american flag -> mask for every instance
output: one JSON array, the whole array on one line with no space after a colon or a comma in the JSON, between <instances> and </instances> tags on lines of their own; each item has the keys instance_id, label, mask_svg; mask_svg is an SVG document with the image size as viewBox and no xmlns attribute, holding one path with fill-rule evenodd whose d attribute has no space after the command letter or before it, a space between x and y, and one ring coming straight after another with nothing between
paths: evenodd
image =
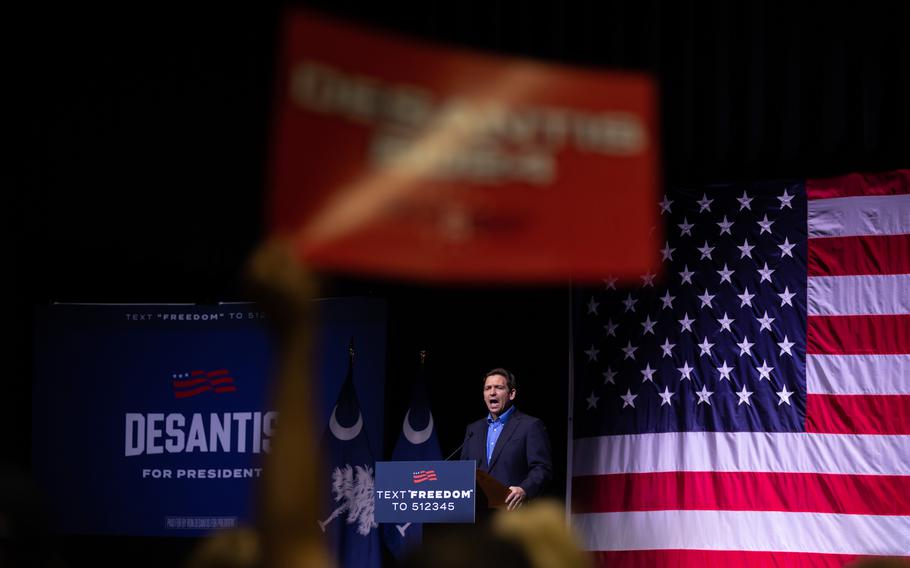
<instances>
[{"instance_id":1,"label":"american flag","mask_svg":"<svg viewBox=\"0 0 910 568\"><path fill-rule=\"evenodd\" d=\"M666 226L661 275L643 274L637 287L622 288L610 277L600 287L575 290L573 316L574 373L570 472L571 518L585 544L603 566L840 565L866 555L910 555L910 170L874 175L855 175L803 182L770 182L673 190L658 203Z\"/></svg>"}]
</instances>

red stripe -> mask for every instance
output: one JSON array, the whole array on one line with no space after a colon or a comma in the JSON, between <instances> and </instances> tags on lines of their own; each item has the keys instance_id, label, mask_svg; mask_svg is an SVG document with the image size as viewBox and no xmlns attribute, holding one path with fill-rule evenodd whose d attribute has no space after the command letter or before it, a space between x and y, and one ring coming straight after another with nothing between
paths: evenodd
<instances>
[{"instance_id":1,"label":"red stripe","mask_svg":"<svg viewBox=\"0 0 910 568\"><path fill-rule=\"evenodd\" d=\"M193 376L199 376L207 374L203 371L199 370L195 370L191 372L192 377Z\"/></svg>"},{"instance_id":2,"label":"red stripe","mask_svg":"<svg viewBox=\"0 0 910 568\"><path fill-rule=\"evenodd\" d=\"M202 383L206 383L208 379L202 378L197 379L181 380L174 380L173 383L174 388L184 388L193 386Z\"/></svg>"},{"instance_id":3,"label":"red stripe","mask_svg":"<svg viewBox=\"0 0 910 568\"><path fill-rule=\"evenodd\" d=\"M910 353L910 314L896 315L808 316L807 323L807 354L905 354Z\"/></svg>"},{"instance_id":4,"label":"red stripe","mask_svg":"<svg viewBox=\"0 0 910 568\"><path fill-rule=\"evenodd\" d=\"M207 373L207 376L210 378L229 374L229 371L225 369L222 369L213 371Z\"/></svg>"},{"instance_id":5,"label":"red stripe","mask_svg":"<svg viewBox=\"0 0 910 568\"><path fill-rule=\"evenodd\" d=\"M233 383L234 379L231 377L225 377L217 379L216 379L209 381L211 385L215 386L216 385L228 383Z\"/></svg>"},{"instance_id":6,"label":"red stripe","mask_svg":"<svg viewBox=\"0 0 910 568\"><path fill-rule=\"evenodd\" d=\"M910 193L910 170L897 170L873 174L861 174L857 173L824 179L810 179L806 181L807 196L809 200L869 195L898 195Z\"/></svg>"},{"instance_id":7,"label":"red stripe","mask_svg":"<svg viewBox=\"0 0 910 568\"><path fill-rule=\"evenodd\" d=\"M178 391L174 393L176 398L186 398L194 396L206 391L211 390L210 386L206 385L206 386L197 387L197 388L186 391Z\"/></svg>"},{"instance_id":8,"label":"red stripe","mask_svg":"<svg viewBox=\"0 0 910 568\"><path fill-rule=\"evenodd\" d=\"M846 434L878 434L891 435L910 434L910 395L833 395L809 394L807 398L806 423L807 431L817 433Z\"/></svg>"},{"instance_id":9,"label":"red stripe","mask_svg":"<svg viewBox=\"0 0 910 568\"><path fill-rule=\"evenodd\" d=\"M227 386L229 387L218 387L214 389L214 392L219 393L231 392L235 392L236 391L236 387L232 386Z\"/></svg>"},{"instance_id":10,"label":"red stripe","mask_svg":"<svg viewBox=\"0 0 910 568\"><path fill-rule=\"evenodd\" d=\"M572 480L572 513L595 513L636 511L681 510L780 511L880 515L910 515L910 476L876 475L852 475L808 473L734 472L675 472L617 474L577 477Z\"/></svg>"},{"instance_id":11,"label":"red stripe","mask_svg":"<svg viewBox=\"0 0 910 568\"><path fill-rule=\"evenodd\" d=\"M623 568L702 568L716 566L755 568L765 568L769 566L784 567L839 567L861 557L854 555L807 553L751 551L689 550L643 550L639 551L602 551L593 553L596 566Z\"/></svg>"},{"instance_id":12,"label":"red stripe","mask_svg":"<svg viewBox=\"0 0 910 568\"><path fill-rule=\"evenodd\" d=\"M910 234L901 235L884 235L820 238L812 238L808 240L808 276L868 275L903 274L910 273Z\"/></svg>"}]
</instances>

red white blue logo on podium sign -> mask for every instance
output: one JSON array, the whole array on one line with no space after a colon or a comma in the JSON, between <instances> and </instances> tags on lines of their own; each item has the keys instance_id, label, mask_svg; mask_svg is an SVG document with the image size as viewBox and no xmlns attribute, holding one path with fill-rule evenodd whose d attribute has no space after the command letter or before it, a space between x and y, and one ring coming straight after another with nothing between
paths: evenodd
<instances>
[{"instance_id":1,"label":"red white blue logo on podium sign","mask_svg":"<svg viewBox=\"0 0 910 568\"><path fill-rule=\"evenodd\" d=\"M421 470L413 473L413 483L416 484L422 483L428 481L435 481L438 479L436 475L435 470Z\"/></svg>"}]
</instances>

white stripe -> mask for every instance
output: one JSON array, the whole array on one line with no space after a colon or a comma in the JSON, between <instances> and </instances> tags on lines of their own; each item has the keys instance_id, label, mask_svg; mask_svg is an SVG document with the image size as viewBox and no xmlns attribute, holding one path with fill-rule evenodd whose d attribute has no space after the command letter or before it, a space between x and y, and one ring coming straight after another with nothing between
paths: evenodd
<instances>
[{"instance_id":1,"label":"white stripe","mask_svg":"<svg viewBox=\"0 0 910 568\"><path fill-rule=\"evenodd\" d=\"M863 275L808 277L807 310L809 315L905 314L910 313L910 274L896 275Z\"/></svg>"},{"instance_id":2,"label":"white stripe","mask_svg":"<svg viewBox=\"0 0 910 568\"><path fill-rule=\"evenodd\" d=\"M870 435L749 432L672 432L668 433L594 437L575 439L573 470L575 476L670 471L740 471L910 475L910 435Z\"/></svg>"},{"instance_id":3,"label":"white stripe","mask_svg":"<svg viewBox=\"0 0 910 568\"><path fill-rule=\"evenodd\" d=\"M808 229L809 237L823 237L898 234L910 233L910 194L889 196L861 196L814 200L808 201Z\"/></svg>"},{"instance_id":4,"label":"white stripe","mask_svg":"<svg viewBox=\"0 0 910 568\"><path fill-rule=\"evenodd\" d=\"M689 549L763 551L849 554L898 555L910 554L910 517L780 512L684 510L597 513L573 515L572 521L586 549L603 551L616 550Z\"/></svg>"},{"instance_id":5,"label":"white stripe","mask_svg":"<svg viewBox=\"0 0 910 568\"><path fill-rule=\"evenodd\" d=\"M814 394L845 394L849 395L876 394L910 394L910 355L807 355L806 370L808 392Z\"/></svg>"}]
</instances>

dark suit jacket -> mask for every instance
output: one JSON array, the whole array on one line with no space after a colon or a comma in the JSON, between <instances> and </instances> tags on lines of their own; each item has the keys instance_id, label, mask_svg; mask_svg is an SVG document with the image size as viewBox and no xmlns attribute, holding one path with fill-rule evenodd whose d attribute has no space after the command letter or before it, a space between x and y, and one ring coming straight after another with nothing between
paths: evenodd
<instances>
[{"instance_id":1,"label":"dark suit jacket","mask_svg":"<svg viewBox=\"0 0 910 568\"><path fill-rule=\"evenodd\" d=\"M552 477L552 468L550 442L545 428L541 420L523 413L516 408L505 425L498 439L489 464L486 458L486 442L488 427L486 417L468 425L461 455L462 460L475 460L479 468L507 486L519 486L523 488L528 498L536 497Z\"/></svg>"}]
</instances>

